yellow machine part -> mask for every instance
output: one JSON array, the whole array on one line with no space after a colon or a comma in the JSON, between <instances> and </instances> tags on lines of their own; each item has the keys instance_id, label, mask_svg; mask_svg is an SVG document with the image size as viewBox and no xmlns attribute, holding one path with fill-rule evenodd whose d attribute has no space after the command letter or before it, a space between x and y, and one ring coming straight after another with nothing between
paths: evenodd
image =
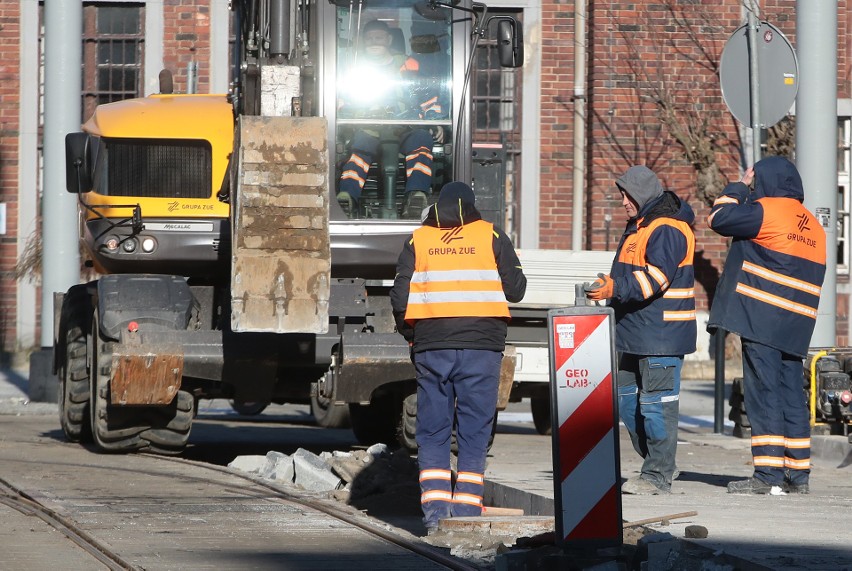
<instances>
[{"instance_id":1,"label":"yellow machine part","mask_svg":"<svg viewBox=\"0 0 852 571\"><path fill-rule=\"evenodd\" d=\"M145 217L226 218L229 213L229 205L217 199L216 195L227 175L228 164L233 148L234 124L233 108L225 95L176 95L168 94L126 100L98 106L91 119L83 125L83 130L94 136L106 138L123 138L203 140L210 144L212 153L212 185L208 199L187 199L116 196L107 196L92 192L80 196L90 206L139 204ZM132 209L111 209L109 217L130 217ZM96 218L96 214L86 210L86 219Z\"/></svg>"}]
</instances>

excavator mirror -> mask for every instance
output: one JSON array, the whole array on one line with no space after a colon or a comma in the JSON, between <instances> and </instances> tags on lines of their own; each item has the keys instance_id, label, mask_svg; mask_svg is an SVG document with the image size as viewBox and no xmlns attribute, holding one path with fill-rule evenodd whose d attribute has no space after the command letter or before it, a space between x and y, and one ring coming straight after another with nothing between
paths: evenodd
<instances>
[{"instance_id":1,"label":"excavator mirror","mask_svg":"<svg viewBox=\"0 0 852 571\"><path fill-rule=\"evenodd\" d=\"M67 133L65 140L66 162L66 188L68 192L73 193L89 192L93 187L92 166L90 144L90 136L84 132Z\"/></svg>"},{"instance_id":2,"label":"excavator mirror","mask_svg":"<svg viewBox=\"0 0 852 571\"><path fill-rule=\"evenodd\" d=\"M523 66L524 55L522 26L515 19L503 19L498 22L498 32L497 45L500 64L503 67L515 68Z\"/></svg>"}]
</instances>

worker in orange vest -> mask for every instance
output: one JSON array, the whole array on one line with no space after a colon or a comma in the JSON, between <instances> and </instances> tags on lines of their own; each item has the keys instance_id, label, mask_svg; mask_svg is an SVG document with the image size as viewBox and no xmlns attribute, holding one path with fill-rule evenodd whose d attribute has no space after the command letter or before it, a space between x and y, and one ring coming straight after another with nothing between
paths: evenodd
<instances>
[{"instance_id":1,"label":"worker in orange vest","mask_svg":"<svg viewBox=\"0 0 852 571\"><path fill-rule=\"evenodd\" d=\"M453 516L481 516L487 448L493 434L499 376L510 314L508 303L521 301L526 289L526 278L512 243L506 234L482 218L475 206L474 192L467 184L452 181L442 188L437 202L428 208L422 225L406 242L399 258L391 299L398 330L411 344L413 361L417 372L417 421L416 436L424 523L429 533L437 528L440 519ZM453 482L450 461L454 417L458 446L457 473Z\"/></svg>"}]
</instances>

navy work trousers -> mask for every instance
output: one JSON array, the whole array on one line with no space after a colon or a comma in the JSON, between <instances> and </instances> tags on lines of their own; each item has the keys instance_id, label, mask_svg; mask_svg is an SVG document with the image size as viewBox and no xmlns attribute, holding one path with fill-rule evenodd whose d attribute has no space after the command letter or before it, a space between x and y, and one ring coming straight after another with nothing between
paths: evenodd
<instances>
[{"instance_id":1,"label":"navy work trousers","mask_svg":"<svg viewBox=\"0 0 852 571\"><path fill-rule=\"evenodd\" d=\"M405 192L422 191L427 193L431 192L433 155L432 150L433 141L431 133L424 129L414 129L402 137L399 150L405 156L406 172ZM346 191L355 201L359 200L366 181L370 165L374 161L380 145L380 138L364 131L357 131L352 142L352 154L342 169L339 191Z\"/></svg>"},{"instance_id":2,"label":"navy work trousers","mask_svg":"<svg viewBox=\"0 0 852 571\"><path fill-rule=\"evenodd\" d=\"M803 362L801 358L748 339L742 338L744 386L746 411L751 427L751 443L755 477L767 484L780 486L786 480L797 485L808 483L810 471L810 420L807 402L804 391Z\"/></svg>"},{"instance_id":3,"label":"navy work trousers","mask_svg":"<svg viewBox=\"0 0 852 571\"><path fill-rule=\"evenodd\" d=\"M678 426L680 381L683 356L642 356L624 353L620 356L618 370L618 401L620 418L627 428L634 448L644 459L640 476L663 490L670 490L672 478L676 467L677 430Z\"/></svg>"},{"instance_id":4,"label":"navy work trousers","mask_svg":"<svg viewBox=\"0 0 852 571\"><path fill-rule=\"evenodd\" d=\"M414 362L417 374L417 421L416 436L421 489L421 504L427 528L437 526L438 520L452 516L481 516L485 463L495 415L502 353L497 351L466 349L441 349L414 353ZM456 434L458 449L457 477L454 484L450 477L451 443L454 417L456 422Z\"/></svg>"}]
</instances>

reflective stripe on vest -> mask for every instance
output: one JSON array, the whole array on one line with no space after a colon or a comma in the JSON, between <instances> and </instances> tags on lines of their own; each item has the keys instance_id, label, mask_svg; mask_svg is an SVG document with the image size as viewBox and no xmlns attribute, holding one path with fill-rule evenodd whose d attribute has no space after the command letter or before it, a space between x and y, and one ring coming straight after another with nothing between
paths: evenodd
<instances>
[{"instance_id":1,"label":"reflective stripe on vest","mask_svg":"<svg viewBox=\"0 0 852 571\"><path fill-rule=\"evenodd\" d=\"M754 243L768 250L824 266L826 252L824 232L819 224L800 202L790 198L763 198L757 201L764 209L764 221ZM815 283L807 279L802 264L790 268L785 274L758 263L744 260L741 267L742 273L735 290L739 294L790 312L816 320L822 282ZM799 298L793 301L791 293ZM767 264L775 261L767 258ZM802 296L796 292L807 294Z\"/></svg>"},{"instance_id":2,"label":"reflective stripe on vest","mask_svg":"<svg viewBox=\"0 0 852 571\"><path fill-rule=\"evenodd\" d=\"M493 225L481 220L460 227L446 229L424 226L414 232L415 266L410 285L407 309L405 319L412 320L446 317L509 317L509 311L493 252Z\"/></svg>"}]
</instances>

